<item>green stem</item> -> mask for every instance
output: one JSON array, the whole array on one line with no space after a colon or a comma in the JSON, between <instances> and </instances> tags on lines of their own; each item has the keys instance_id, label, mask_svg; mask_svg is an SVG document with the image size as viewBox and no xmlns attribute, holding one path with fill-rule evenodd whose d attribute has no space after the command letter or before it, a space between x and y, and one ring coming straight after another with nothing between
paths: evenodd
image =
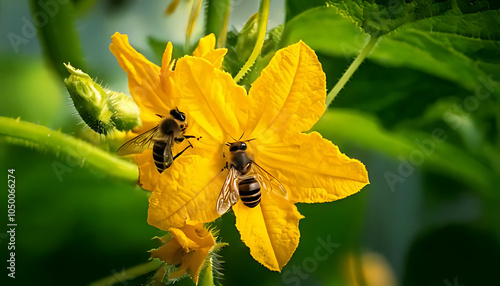
<instances>
[{"instance_id":1,"label":"green stem","mask_svg":"<svg viewBox=\"0 0 500 286\"><path fill-rule=\"evenodd\" d=\"M145 263L141 264L119 272L115 272L111 275L94 282L89 285L91 286L107 286L122 282L146 274L155 270L159 268L162 264L161 260L155 259Z\"/></svg>"},{"instance_id":2,"label":"green stem","mask_svg":"<svg viewBox=\"0 0 500 286\"><path fill-rule=\"evenodd\" d=\"M52 2L53 7L47 8L52 5L46 1L30 0L31 11L34 18L41 22L35 22L34 24L37 28L40 41L43 50L49 61L62 79L67 77L68 73L63 64L68 62L81 69L85 69L85 64L81 44L77 30L75 27L75 16L74 1L60 1ZM46 17L35 17L35 15L43 15Z\"/></svg>"},{"instance_id":3,"label":"green stem","mask_svg":"<svg viewBox=\"0 0 500 286\"><path fill-rule=\"evenodd\" d=\"M224 11L223 21L222 25L220 29L219 34L217 37L217 48L225 48L225 43L227 38L227 34L229 23L231 7L230 2L227 6L225 13Z\"/></svg>"},{"instance_id":4,"label":"green stem","mask_svg":"<svg viewBox=\"0 0 500 286\"><path fill-rule=\"evenodd\" d=\"M136 185L138 178L138 169L136 165L112 155L88 143L58 131L55 131L43 126L11 118L4 117L0 117L0 136L6 137L8 142L21 145L33 147L39 150L49 150L57 156L66 155L65 159L73 164L77 162L79 166L90 166L110 176L121 179Z\"/></svg>"},{"instance_id":5,"label":"green stem","mask_svg":"<svg viewBox=\"0 0 500 286\"><path fill-rule=\"evenodd\" d=\"M214 286L213 266L211 265L213 264L212 257L210 257L206 267L204 268L199 276L199 281L198 285L201 286Z\"/></svg>"},{"instance_id":6,"label":"green stem","mask_svg":"<svg viewBox=\"0 0 500 286\"><path fill-rule=\"evenodd\" d=\"M326 101L326 107L328 107L333 101L340 91L345 85L360 65L373 49L379 38L377 37L372 37L369 41L363 48L360 53L352 63L340 79L332 89L327 96Z\"/></svg>"},{"instance_id":7,"label":"green stem","mask_svg":"<svg viewBox=\"0 0 500 286\"><path fill-rule=\"evenodd\" d=\"M234 78L235 82L239 82L248 71L254 63L258 56L262 48L265 38L269 14L270 0L261 0L259 11L259 16L257 32L257 40L253 50L250 56L247 61L238 73Z\"/></svg>"},{"instance_id":8,"label":"green stem","mask_svg":"<svg viewBox=\"0 0 500 286\"><path fill-rule=\"evenodd\" d=\"M227 29L229 21L231 6L231 0L209 0L206 2L205 19L206 23L205 28L205 36L212 33L216 36L217 42L217 48L224 48L227 35Z\"/></svg>"}]
</instances>

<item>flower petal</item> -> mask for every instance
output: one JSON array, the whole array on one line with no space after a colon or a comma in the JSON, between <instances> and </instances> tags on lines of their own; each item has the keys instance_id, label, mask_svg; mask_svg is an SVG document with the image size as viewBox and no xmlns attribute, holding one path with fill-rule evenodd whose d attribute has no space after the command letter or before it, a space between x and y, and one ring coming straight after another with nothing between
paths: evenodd
<instances>
[{"instance_id":1,"label":"flower petal","mask_svg":"<svg viewBox=\"0 0 500 286\"><path fill-rule=\"evenodd\" d=\"M155 122L159 121L155 114L164 114L171 109L167 104L170 100L162 88L160 80L160 68L156 65L147 60L144 56L131 47L128 40L128 36L116 32L112 37L112 43L110 47L111 52L114 54L123 70L127 72L128 78L129 90L134 100L138 105L141 111L141 118L143 122Z\"/></svg>"},{"instance_id":2,"label":"flower petal","mask_svg":"<svg viewBox=\"0 0 500 286\"><path fill-rule=\"evenodd\" d=\"M216 202L227 172L220 172L225 163L223 159L221 151L212 150L213 157L208 156L208 151L206 156L181 156L176 159L175 163L162 174L149 199L148 223L160 229L167 230L171 227L175 227L180 228L187 224L195 224L199 223L210 222L219 217L216 208Z\"/></svg>"},{"instance_id":3,"label":"flower petal","mask_svg":"<svg viewBox=\"0 0 500 286\"><path fill-rule=\"evenodd\" d=\"M262 72L259 78L253 83L249 93L252 103L252 118L247 130L253 130L252 137L263 138L272 138L264 133L276 133L284 135L293 131L300 132L309 130L321 116L325 109L326 87L326 77L314 51L301 41L299 43L289 46L277 52L269 64Z\"/></svg>"},{"instance_id":4,"label":"flower petal","mask_svg":"<svg viewBox=\"0 0 500 286\"><path fill-rule=\"evenodd\" d=\"M195 225L187 225L182 228L183 233L194 243L196 244L196 248L190 246L190 249L206 248L209 249L216 244L214 238L209 230L204 228L203 224L201 223Z\"/></svg>"},{"instance_id":5,"label":"flower petal","mask_svg":"<svg viewBox=\"0 0 500 286\"><path fill-rule=\"evenodd\" d=\"M197 47L193 53L193 56L196 57L203 58L210 62L216 68L220 68L224 57L227 52L227 49L215 49L216 41L215 35L212 33L200 39Z\"/></svg>"},{"instance_id":6,"label":"flower petal","mask_svg":"<svg viewBox=\"0 0 500 286\"><path fill-rule=\"evenodd\" d=\"M176 105L174 93L175 91L173 85L173 77L172 79L173 73L172 68L174 63L172 60L172 56L173 46L171 42L168 42L162 57L162 64L160 72L160 80L163 90L164 94L172 95L162 98L166 106L173 108ZM163 112L168 112L168 110Z\"/></svg>"},{"instance_id":7,"label":"flower petal","mask_svg":"<svg viewBox=\"0 0 500 286\"><path fill-rule=\"evenodd\" d=\"M204 262L208 255L209 249L204 248L197 251L190 253L183 258L183 264L187 264L188 266L187 271L191 277L191 278L196 285L197 285L199 276L199 274L204 263Z\"/></svg>"},{"instance_id":8,"label":"flower petal","mask_svg":"<svg viewBox=\"0 0 500 286\"><path fill-rule=\"evenodd\" d=\"M171 42L168 42L162 57L162 61L161 74L165 74L167 71L171 71L172 58L173 46Z\"/></svg>"},{"instance_id":9,"label":"flower petal","mask_svg":"<svg viewBox=\"0 0 500 286\"><path fill-rule=\"evenodd\" d=\"M186 232L191 230L188 228L192 226L187 225L181 229L177 228L170 228L169 231L172 236L180 245L186 252L193 250L199 249L199 245L194 241L192 235L191 237L191 233Z\"/></svg>"},{"instance_id":10,"label":"flower petal","mask_svg":"<svg viewBox=\"0 0 500 286\"><path fill-rule=\"evenodd\" d=\"M284 265L288 262L298 245L300 236L298 226L299 220L304 217L297 210L296 206L286 199L278 195L263 191L261 201L259 205L253 208L247 208L241 201L232 207L236 217L236 225L241 235L241 239L250 249L251 255L259 262L271 270L276 271L280 271Z\"/></svg>"},{"instance_id":11,"label":"flower petal","mask_svg":"<svg viewBox=\"0 0 500 286\"><path fill-rule=\"evenodd\" d=\"M152 149L146 149L143 153L135 155L134 159L139 169L139 184L144 190L152 191L158 182L160 175L155 165L153 160Z\"/></svg>"},{"instance_id":12,"label":"flower petal","mask_svg":"<svg viewBox=\"0 0 500 286\"><path fill-rule=\"evenodd\" d=\"M158 258L163 261L169 264L176 265L182 263L182 258L185 254L181 246L177 240L172 239L157 249L150 250L151 256L153 258Z\"/></svg>"},{"instance_id":13,"label":"flower petal","mask_svg":"<svg viewBox=\"0 0 500 286\"><path fill-rule=\"evenodd\" d=\"M196 135L201 133L205 133L216 140L216 142L224 144L226 141L227 132L230 136L239 137L241 131L245 129L246 120L249 104L245 89L237 85L229 74L215 68L207 61L203 59L191 57L184 57L179 60L176 67L175 76L175 85L177 89L177 95L179 98L179 108L187 113L197 123L190 126L190 132Z\"/></svg>"},{"instance_id":14,"label":"flower petal","mask_svg":"<svg viewBox=\"0 0 500 286\"><path fill-rule=\"evenodd\" d=\"M182 257L182 262L178 270L174 272L169 275L169 279L175 279L180 277L184 275L187 271L194 283L197 285L198 281L199 274L204 262L207 257L209 250L207 249L203 249L191 252Z\"/></svg>"},{"instance_id":15,"label":"flower petal","mask_svg":"<svg viewBox=\"0 0 500 286\"><path fill-rule=\"evenodd\" d=\"M214 50L216 42L216 40L215 35L212 33L200 39L198 45L194 51L192 56L198 57L202 57L206 54Z\"/></svg>"},{"instance_id":16,"label":"flower petal","mask_svg":"<svg viewBox=\"0 0 500 286\"><path fill-rule=\"evenodd\" d=\"M316 132L308 134L299 133L284 138L283 143L271 145L256 145L256 162L277 178L287 189L291 201L308 203L329 202L344 198L357 192L364 186L369 183L368 176L365 166L359 161L355 159L351 159L337 149L339 148Z\"/></svg>"},{"instance_id":17,"label":"flower petal","mask_svg":"<svg viewBox=\"0 0 500 286\"><path fill-rule=\"evenodd\" d=\"M168 172L171 167L170 167L161 174L159 172L154 162L152 151L152 147L139 154L134 155L134 159L139 169L139 185L144 189L149 191L153 191L157 185L161 183L160 178L162 174ZM209 156L205 153L211 154L213 148L210 146L196 140L191 140L193 148L189 148L185 150L182 156L186 156L194 154L200 154L204 156ZM190 145L185 139L183 142L178 144L174 144L171 149L174 156ZM166 188L166 185L162 185L161 188Z\"/></svg>"}]
</instances>

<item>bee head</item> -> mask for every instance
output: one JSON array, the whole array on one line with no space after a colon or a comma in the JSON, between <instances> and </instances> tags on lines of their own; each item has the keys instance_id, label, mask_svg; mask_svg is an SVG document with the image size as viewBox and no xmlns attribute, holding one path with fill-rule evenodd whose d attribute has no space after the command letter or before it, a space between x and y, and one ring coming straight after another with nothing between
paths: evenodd
<instances>
[{"instance_id":1,"label":"bee head","mask_svg":"<svg viewBox=\"0 0 500 286\"><path fill-rule=\"evenodd\" d=\"M246 143L241 141L236 141L238 142L231 143L227 143L227 144L229 147L230 152L235 152L240 150L241 151L245 151L247 149L247 145Z\"/></svg>"},{"instance_id":2,"label":"bee head","mask_svg":"<svg viewBox=\"0 0 500 286\"><path fill-rule=\"evenodd\" d=\"M187 119L186 118L185 114L177 109L177 106L176 108L171 110L170 113L171 116L175 119L179 121L183 122Z\"/></svg>"}]
</instances>

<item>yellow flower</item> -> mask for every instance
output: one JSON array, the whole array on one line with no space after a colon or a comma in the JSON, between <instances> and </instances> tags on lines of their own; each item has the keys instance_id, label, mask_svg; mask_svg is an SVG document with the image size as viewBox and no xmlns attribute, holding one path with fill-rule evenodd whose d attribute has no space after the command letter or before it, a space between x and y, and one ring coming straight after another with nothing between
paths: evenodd
<instances>
[{"instance_id":1,"label":"yellow flower","mask_svg":"<svg viewBox=\"0 0 500 286\"><path fill-rule=\"evenodd\" d=\"M215 240L211 232L203 227L203 223L196 225L187 225L181 228L173 228L169 229L170 234L159 238L164 245L157 249L150 251L152 258L157 258L171 265L180 265L177 270L169 275L167 279L175 279L180 277L187 273L191 276L192 280L197 284L200 271L209 253L215 245Z\"/></svg>"},{"instance_id":2,"label":"yellow flower","mask_svg":"<svg viewBox=\"0 0 500 286\"><path fill-rule=\"evenodd\" d=\"M140 117L142 121L142 127L134 130L135 136L144 132L156 126L159 122L159 118L156 114L163 115L167 115L172 108L179 107L178 97L175 96L175 92L173 78L172 44L168 42L162 58L162 66L160 67L149 61L129 45L128 36L116 32L111 38L112 42L110 49L117 59L121 67L127 72L128 78L128 84L131 95L139 107L140 111ZM159 178L159 174L154 164L153 159L152 150L150 148L141 154L133 156L139 167L139 182L146 190L153 190ZM215 36L211 34L199 40L199 45L193 53L194 57L198 57L203 58L217 68L220 68L224 56L227 51L226 49L214 49L215 45ZM175 144L173 148L173 154L176 154L186 146L184 145ZM190 119L188 116L188 125L191 124ZM192 151L188 149L186 154Z\"/></svg>"},{"instance_id":3,"label":"yellow flower","mask_svg":"<svg viewBox=\"0 0 500 286\"><path fill-rule=\"evenodd\" d=\"M205 58L187 56L179 59L172 77L177 106L189 117L189 133L202 137L188 154L179 157L171 167L154 181L147 222L161 229L213 221L220 216L216 210L216 203L228 171L223 169L230 155L226 142L233 142L241 136L242 141L253 139L247 143L253 160L280 181L289 193L287 198L262 189L261 203L253 208L248 208L240 201L233 206L237 226L242 239L249 248L253 257L271 270L279 271L290 259L298 244L300 235L298 224L302 217L294 203L332 202L355 193L368 183L368 176L364 164L343 154L336 146L316 132L302 133L312 128L325 110L326 86L325 75L315 53L302 41L277 52L247 93L245 89L237 85L230 75Z\"/></svg>"},{"instance_id":4,"label":"yellow flower","mask_svg":"<svg viewBox=\"0 0 500 286\"><path fill-rule=\"evenodd\" d=\"M279 180L288 192L288 198L263 190L260 204L254 208L249 208L239 202L233 206L237 227L255 259L270 269L279 271L290 259L298 244L300 235L297 222L302 218L294 203L332 202L355 193L368 183L367 171L362 163L341 153L337 147L316 132L305 134L324 113L326 92L325 75L315 54L308 46L301 42L278 51L272 60L252 86L249 92L235 83L230 75L220 69L226 49L215 49L215 37L210 35L202 39L193 55L180 58L173 72L171 56L172 44L168 44L163 56L161 68L150 62L131 47L126 35L117 34L113 36L110 48L129 77L129 90L141 110L142 128L135 131L140 134L158 124L157 114L165 114L175 106L187 114L188 134L202 137L164 172L160 175L154 165L151 149L135 156L140 172L139 182L145 189L153 191L150 200L148 223L163 230L176 229L211 221L219 217L216 208L216 203L228 170L221 171L229 157L229 151L226 144L242 136L241 140L248 140L249 150L253 160ZM173 149L174 155L184 147L175 145Z\"/></svg>"}]
</instances>

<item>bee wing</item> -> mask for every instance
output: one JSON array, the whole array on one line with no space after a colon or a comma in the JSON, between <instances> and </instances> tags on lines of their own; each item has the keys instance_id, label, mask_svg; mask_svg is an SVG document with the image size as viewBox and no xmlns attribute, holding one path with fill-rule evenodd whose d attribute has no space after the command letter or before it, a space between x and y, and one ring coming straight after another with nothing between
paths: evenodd
<instances>
[{"instance_id":1,"label":"bee wing","mask_svg":"<svg viewBox=\"0 0 500 286\"><path fill-rule=\"evenodd\" d=\"M166 143L166 147L164 151L165 165L165 169L169 167L173 162L173 159L172 148L174 144L174 137L173 133L168 135L167 136L165 142Z\"/></svg>"},{"instance_id":2,"label":"bee wing","mask_svg":"<svg viewBox=\"0 0 500 286\"><path fill-rule=\"evenodd\" d=\"M235 168L231 167L224 183L222 189L218 198L216 208L219 215L222 215L227 212L230 207L238 202L239 196L237 186L235 182L238 173Z\"/></svg>"},{"instance_id":3,"label":"bee wing","mask_svg":"<svg viewBox=\"0 0 500 286\"><path fill-rule=\"evenodd\" d=\"M274 193L279 195L287 199L288 199L288 194L285 188L281 182L275 177L259 165L253 161L252 160L252 164L257 168L254 168L261 183L262 187L268 191L274 192Z\"/></svg>"},{"instance_id":4,"label":"bee wing","mask_svg":"<svg viewBox=\"0 0 500 286\"><path fill-rule=\"evenodd\" d=\"M125 143L116 151L119 156L124 156L126 155L142 153L146 149L150 148L154 138L159 134L159 125L133 138Z\"/></svg>"}]
</instances>

